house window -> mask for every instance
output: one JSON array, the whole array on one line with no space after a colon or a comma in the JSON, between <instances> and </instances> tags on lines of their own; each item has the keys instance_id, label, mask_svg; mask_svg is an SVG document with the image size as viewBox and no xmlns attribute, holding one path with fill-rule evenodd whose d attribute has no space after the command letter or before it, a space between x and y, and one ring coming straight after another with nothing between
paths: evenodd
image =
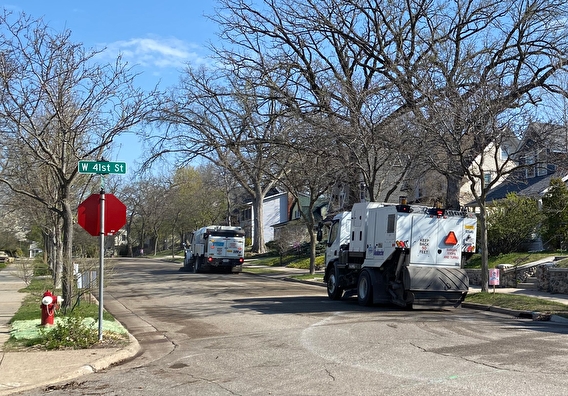
<instances>
[{"instance_id":1,"label":"house window","mask_svg":"<svg viewBox=\"0 0 568 396\"><path fill-rule=\"evenodd\" d=\"M491 172L484 172L484 181L485 185L487 185L492 181L492 177Z\"/></svg>"},{"instance_id":2,"label":"house window","mask_svg":"<svg viewBox=\"0 0 568 396\"><path fill-rule=\"evenodd\" d=\"M252 220L252 210L251 206L240 211L239 216L239 221L244 222Z\"/></svg>"},{"instance_id":3,"label":"house window","mask_svg":"<svg viewBox=\"0 0 568 396\"><path fill-rule=\"evenodd\" d=\"M526 170L526 177L529 178L535 177L536 171L534 164L535 164L536 160L535 156L533 155L528 155L526 158L526 165L529 165Z\"/></svg>"},{"instance_id":4,"label":"house window","mask_svg":"<svg viewBox=\"0 0 568 396\"><path fill-rule=\"evenodd\" d=\"M527 178L531 178L535 177L535 168L534 166L530 166L532 167L526 169L526 176Z\"/></svg>"},{"instance_id":5,"label":"house window","mask_svg":"<svg viewBox=\"0 0 568 396\"><path fill-rule=\"evenodd\" d=\"M499 148L500 152L500 159L504 161L508 159L509 155L509 148L506 146L502 146Z\"/></svg>"},{"instance_id":6,"label":"house window","mask_svg":"<svg viewBox=\"0 0 568 396\"><path fill-rule=\"evenodd\" d=\"M547 156L547 151L539 151L537 152L536 165L536 175L539 176L543 176L547 174L546 164Z\"/></svg>"},{"instance_id":7,"label":"house window","mask_svg":"<svg viewBox=\"0 0 568 396\"><path fill-rule=\"evenodd\" d=\"M294 210L293 219L299 219L301 217L300 212L299 210Z\"/></svg>"}]
</instances>

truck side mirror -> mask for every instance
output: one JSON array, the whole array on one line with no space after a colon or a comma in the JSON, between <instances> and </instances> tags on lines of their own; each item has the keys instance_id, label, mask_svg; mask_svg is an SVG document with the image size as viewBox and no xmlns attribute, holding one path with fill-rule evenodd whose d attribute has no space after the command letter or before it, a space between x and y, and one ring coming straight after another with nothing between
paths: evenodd
<instances>
[{"instance_id":1,"label":"truck side mirror","mask_svg":"<svg viewBox=\"0 0 568 396\"><path fill-rule=\"evenodd\" d=\"M316 238L318 242L321 242L323 238L323 226L322 222L319 222L317 226L317 231Z\"/></svg>"}]
</instances>

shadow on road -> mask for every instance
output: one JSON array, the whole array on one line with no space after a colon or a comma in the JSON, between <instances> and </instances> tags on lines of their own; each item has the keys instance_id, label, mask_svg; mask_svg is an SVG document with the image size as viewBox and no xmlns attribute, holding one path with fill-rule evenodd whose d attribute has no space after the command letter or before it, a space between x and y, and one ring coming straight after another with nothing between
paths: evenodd
<instances>
[{"instance_id":1,"label":"shadow on road","mask_svg":"<svg viewBox=\"0 0 568 396\"><path fill-rule=\"evenodd\" d=\"M333 301L328 299L327 296L282 296L280 297L263 297L236 299L233 308L240 309L253 310L265 314L294 314L317 313L326 313L342 311L360 312L373 311L382 311L397 312L396 307L378 306L366 307L358 304L356 298L346 298L340 301Z\"/></svg>"}]
</instances>

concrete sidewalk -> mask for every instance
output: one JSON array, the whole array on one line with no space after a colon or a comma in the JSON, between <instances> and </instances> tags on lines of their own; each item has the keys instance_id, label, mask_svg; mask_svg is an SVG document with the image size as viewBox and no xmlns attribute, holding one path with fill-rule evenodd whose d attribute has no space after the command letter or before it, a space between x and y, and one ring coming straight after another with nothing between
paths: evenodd
<instances>
[{"instance_id":1,"label":"concrete sidewalk","mask_svg":"<svg viewBox=\"0 0 568 396\"><path fill-rule=\"evenodd\" d=\"M24 297L25 297L25 293L20 293L17 291L27 286L23 281L12 274L13 264L0 271L0 350L2 349L2 345L7 341L10 336L10 330L8 323L15 313L20 307ZM0 365L0 374L2 373Z\"/></svg>"},{"instance_id":2,"label":"concrete sidewalk","mask_svg":"<svg viewBox=\"0 0 568 396\"><path fill-rule=\"evenodd\" d=\"M8 323L20 307L25 294L17 292L26 286L24 282L13 274L13 264L0 271L0 395L6 395L69 380L91 373L105 369L112 365L135 356L140 351L140 346L134 337L130 336L130 344L123 348L98 348L83 350L5 352L3 346L10 336L10 328ZM57 372L48 368L58 367ZM40 309L38 301L38 314Z\"/></svg>"}]
</instances>

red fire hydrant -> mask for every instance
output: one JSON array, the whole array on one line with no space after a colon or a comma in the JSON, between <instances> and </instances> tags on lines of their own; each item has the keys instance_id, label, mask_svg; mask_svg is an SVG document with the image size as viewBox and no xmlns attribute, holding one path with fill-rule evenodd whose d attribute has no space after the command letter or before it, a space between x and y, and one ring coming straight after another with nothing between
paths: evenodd
<instances>
[{"instance_id":1,"label":"red fire hydrant","mask_svg":"<svg viewBox=\"0 0 568 396\"><path fill-rule=\"evenodd\" d=\"M44 294L40 306L42 311L41 320L41 326L50 325L54 325L54 314L56 309L59 308L59 304L64 300L60 296L56 296L52 294L48 289Z\"/></svg>"}]
</instances>

